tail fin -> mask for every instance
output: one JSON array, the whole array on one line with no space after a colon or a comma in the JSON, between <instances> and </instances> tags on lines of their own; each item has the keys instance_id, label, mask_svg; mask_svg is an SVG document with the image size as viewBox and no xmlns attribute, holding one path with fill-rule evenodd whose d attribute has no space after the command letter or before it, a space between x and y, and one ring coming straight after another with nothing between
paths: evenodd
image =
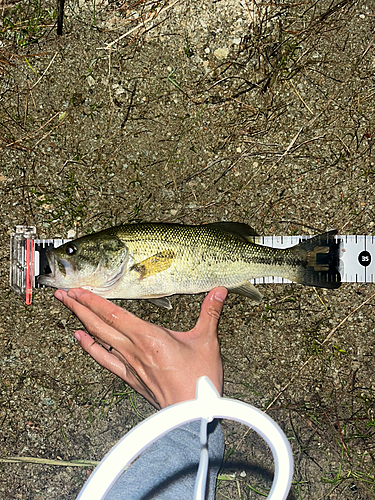
<instances>
[{"instance_id":1,"label":"tail fin","mask_svg":"<svg viewBox=\"0 0 375 500\"><path fill-rule=\"evenodd\" d=\"M340 265L340 242L336 242L334 237L338 232L333 230L322 234L301 242L294 247L299 254L302 261L297 273L297 282L305 285L332 289L341 287L341 277L339 269Z\"/></svg>"}]
</instances>

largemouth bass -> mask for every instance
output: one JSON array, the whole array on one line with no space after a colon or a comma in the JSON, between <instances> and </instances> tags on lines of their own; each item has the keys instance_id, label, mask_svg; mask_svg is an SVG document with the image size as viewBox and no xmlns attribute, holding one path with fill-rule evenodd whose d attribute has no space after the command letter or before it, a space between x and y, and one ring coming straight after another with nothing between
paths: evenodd
<instances>
[{"instance_id":1,"label":"largemouth bass","mask_svg":"<svg viewBox=\"0 0 375 500\"><path fill-rule=\"evenodd\" d=\"M177 294L195 294L208 291L217 286L224 286L231 292L241 294L259 302L262 298L260 292L250 283L248 279L267 276L279 276L304 285L328 288L337 288L342 284L339 269L339 245L334 238L336 231L329 231L286 249L277 249L257 244L253 241L256 234L252 228L246 224L222 222L197 226L155 223L125 224L82 237L47 252L51 273L38 278L40 284L53 287L67 289L76 287L85 288L107 299L146 299L171 309L170 301L165 297Z\"/></svg>"}]
</instances>

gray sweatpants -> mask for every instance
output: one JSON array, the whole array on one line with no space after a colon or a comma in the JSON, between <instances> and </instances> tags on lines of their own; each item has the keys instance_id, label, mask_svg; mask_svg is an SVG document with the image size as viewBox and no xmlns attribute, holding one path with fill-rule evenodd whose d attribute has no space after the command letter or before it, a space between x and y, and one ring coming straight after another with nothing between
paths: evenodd
<instances>
[{"instance_id":1,"label":"gray sweatpants","mask_svg":"<svg viewBox=\"0 0 375 500\"><path fill-rule=\"evenodd\" d=\"M200 455L200 421L194 421L171 431L146 449L140 456L120 477L106 497L106 500L192 500ZM215 420L208 425L209 475L207 482L207 500L214 500L217 475L224 455L224 442L222 430L218 420Z\"/></svg>"}]
</instances>

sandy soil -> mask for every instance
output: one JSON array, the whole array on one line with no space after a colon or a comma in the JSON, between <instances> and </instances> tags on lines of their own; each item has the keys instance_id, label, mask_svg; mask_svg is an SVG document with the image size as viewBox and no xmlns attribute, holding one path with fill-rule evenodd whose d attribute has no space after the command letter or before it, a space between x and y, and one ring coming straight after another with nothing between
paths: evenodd
<instances>
[{"instance_id":1,"label":"sandy soil","mask_svg":"<svg viewBox=\"0 0 375 500\"><path fill-rule=\"evenodd\" d=\"M78 346L72 334L79 322L53 298L52 290L38 290L29 308L9 290L9 232L15 224L35 224L41 237L80 235L121 223L145 220L199 223L223 220L247 222L261 234L315 234L334 227L342 234L372 234L374 222L374 28L374 1L269 2L258 6L249 0L153 2L66 1L63 37L57 37L55 4L49 1L1 4L0 49L0 214L2 239L0 277L1 457L34 457L64 461L99 460L123 434L154 410L120 380L96 365ZM352 284L331 292L293 285L263 285L264 302L256 306L244 297L230 296L226 303L219 330L225 373L224 395L245 401L267 411L285 430L294 451L295 473L290 499L375 499L374 468L374 297L373 284ZM224 422L227 455L217 499L261 498L270 487L273 470L271 454L262 440L238 424ZM83 467L1 462L0 499L74 499L93 467L87 464ZM165 312L146 302L130 301L123 305L145 319L174 328L190 328L198 315L203 296L173 297L173 310Z\"/></svg>"}]
</instances>

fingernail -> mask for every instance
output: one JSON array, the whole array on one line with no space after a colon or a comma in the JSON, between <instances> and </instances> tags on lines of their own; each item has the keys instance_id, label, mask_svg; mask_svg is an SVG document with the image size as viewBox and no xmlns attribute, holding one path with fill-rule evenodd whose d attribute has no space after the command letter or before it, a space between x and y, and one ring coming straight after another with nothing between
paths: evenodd
<instances>
[{"instance_id":1,"label":"fingernail","mask_svg":"<svg viewBox=\"0 0 375 500\"><path fill-rule=\"evenodd\" d=\"M56 290L54 295L56 299L59 299L57 300L62 301L63 297L63 296L60 290Z\"/></svg>"},{"instance_id":2,"label":"fingernail","mask_svg":"<svg viewBox=\"0 0 375 500\"><path fill-rule=\"evenodd\" d=\"M79 332L77 330L74 335L77 341L80 342L81 340L81 336Z\"/></svg>"},{"instance_id":3,"label":"fingernail","mask_svg":"<svg viewBox=\"0 0 375 500\"><path fill-rule=\"evenodd\" d=\"M77 298L75 292L71 290L68 291L68 295L71 299L72 298L76 300Z\"/></svg>"},{"instance_id":4,"label":"fingernail","mask_svg":"<svg viewBox=\"0 0 375 500\"><path fill-rule=\"evenodd\" d=\"M226 298L228 292L227 291L225 288L220 288L215 291L214 298L220 302L224 302L224 301Z\"/></svg>"}]
</instances>

